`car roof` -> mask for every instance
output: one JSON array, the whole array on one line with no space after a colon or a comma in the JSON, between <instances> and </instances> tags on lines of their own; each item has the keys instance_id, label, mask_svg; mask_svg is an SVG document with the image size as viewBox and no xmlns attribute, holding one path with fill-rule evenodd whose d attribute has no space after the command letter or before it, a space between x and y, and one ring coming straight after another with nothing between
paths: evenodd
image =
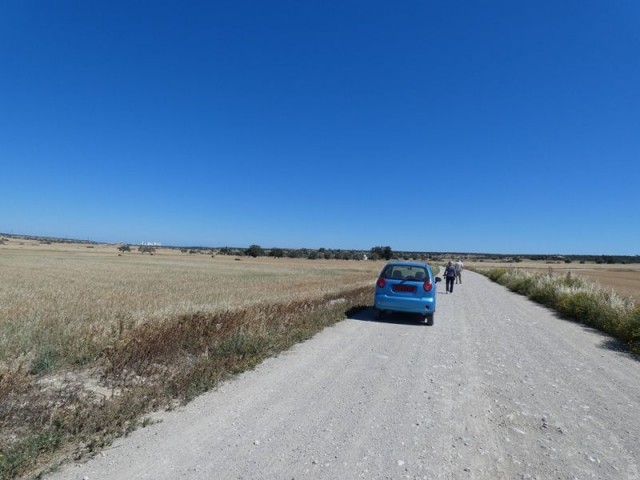
<instances>
[{"instance_id":1,"label":"car roof","mask_svg":"<svg viewBox=\"0 0 640 480\"><path fill-rule=\"evenodd\" d=\"M420 262L402 261L389 261L385 266L391 265L398 266L419 266L423 267L428 266L428 264L424 262Z\"/></svg>"}]
</instances>

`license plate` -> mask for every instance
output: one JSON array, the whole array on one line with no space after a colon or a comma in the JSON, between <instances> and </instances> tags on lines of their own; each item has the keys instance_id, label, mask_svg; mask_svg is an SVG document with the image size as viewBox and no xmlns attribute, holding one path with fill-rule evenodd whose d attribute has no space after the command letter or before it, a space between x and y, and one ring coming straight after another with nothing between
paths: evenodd
<instances>
[{"instance_id":1,"label":"license plate","mask_svg":"<svg viewBox=\"0 0 640 480\"><path fill-rule=\"evenodd\" d=\"M412 293L416 291L416 287L411 285L400 284L392 286L392 290L395 292L410 292Z\"/></svg>"}]
</instances>

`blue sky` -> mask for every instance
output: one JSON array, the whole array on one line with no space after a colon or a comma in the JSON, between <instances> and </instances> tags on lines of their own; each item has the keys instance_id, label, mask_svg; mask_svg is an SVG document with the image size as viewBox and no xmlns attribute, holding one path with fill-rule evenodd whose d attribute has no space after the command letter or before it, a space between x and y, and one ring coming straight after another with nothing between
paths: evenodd
<instances>
[{"instance_id":1,"label":"blue sky","mask_svg":"<svg viewBox=\"0 0 640 480\"><path fill-rule=\"evenodd\" d=\"M56 1L4 0L0 5L0 232L126 242L151 241L171 245L294 247L360 249L386 244L397 250L509 253L640 254L640 4L636 1L333 1Z\"/></svg>"}]
</instances>

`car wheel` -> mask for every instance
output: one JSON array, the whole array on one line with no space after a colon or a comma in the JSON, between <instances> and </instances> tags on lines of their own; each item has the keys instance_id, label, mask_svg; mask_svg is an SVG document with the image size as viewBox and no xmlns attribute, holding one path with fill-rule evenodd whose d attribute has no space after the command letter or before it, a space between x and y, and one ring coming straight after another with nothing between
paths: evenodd
<instances>
[{"instance_id":1,"label":"car wheel","mask_svg":"<svg viewBox=\"0 0 640 480\"><path fill-rule=\"evenodd\" d=\"M425 316L425 322L427 326L433 326L434 324L434 314L429 314Z\"/></svg>"}]
</instances>

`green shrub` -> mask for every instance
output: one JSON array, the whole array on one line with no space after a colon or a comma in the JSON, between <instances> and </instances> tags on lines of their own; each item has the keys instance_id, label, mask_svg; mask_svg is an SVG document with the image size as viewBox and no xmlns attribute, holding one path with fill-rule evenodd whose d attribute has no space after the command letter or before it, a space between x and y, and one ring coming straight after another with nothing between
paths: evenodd
<instances>
[{"instance_id":1,"label":"green shrub","mask_svg":"<svg viewBox=\"0 0 640 480\"><path fill-rule=\"evenodd\" d=\"M636 307L629 315L628 321L629 329L629 336L628 341L631 345L633 350L640 352L640 307Z\"/></svg>"},{"instance_id":2,"label":"green shrub","mask_svg":"<svg viewBox=\"0 0 640 480\"><path fill-rule=\"evenodd\" d=\"M493 269L485 273L493 282L500 283L502 284L501 279L507 274L507 270L504 268L499 268L497 269Z\"/></svg>"},{"instance_id":3,"label":"green shrub","mask_svg":"<svg viewBox=\"0 0 640 480\"><path fill-rule=\"evenodd\" d=\"M564 294L556 304L556 309L565 316L579 320L583 323L593 327L603 329L604 325L603 304L595 296L586 292L577 292L574 294Z\"/></svg>"},{"instance_id":4,"label":"green shrub","mask_svg":"<svg viewBox=\"0 0 640 480\"><path fill-rule=\"evenodd\" d=\"M31 373L35 375L49 371L55 366L56 361L57 353L51 350L47 350L37 357L33 363L31 369Z\"/></svg>"},{"instance_id":5,"label":"green shrub","mask_svg":"<svg viewBox=\"0 0 640 480\"><path fill-rule=\"evenodd\" d=\"M511 280L505 285L511 290L521 294L529 296L533 294L535 290L536 285L534 279L530 277L520 276L509 279Z\"/></svg>"},{"instance_id":6,"label":"green shrub","mask_svg":"<svg viewBox=\"0 0 640 480\"><path fill-rule=\"evenodd\" d=\"M555 308L559 301L560 296L559 294L559 290L555 284L547 280L549 276L543 276L540 283L532 287L531 291L526 294L528 296L533 300L539 303Z\"/></svg>"}]
</instances>

